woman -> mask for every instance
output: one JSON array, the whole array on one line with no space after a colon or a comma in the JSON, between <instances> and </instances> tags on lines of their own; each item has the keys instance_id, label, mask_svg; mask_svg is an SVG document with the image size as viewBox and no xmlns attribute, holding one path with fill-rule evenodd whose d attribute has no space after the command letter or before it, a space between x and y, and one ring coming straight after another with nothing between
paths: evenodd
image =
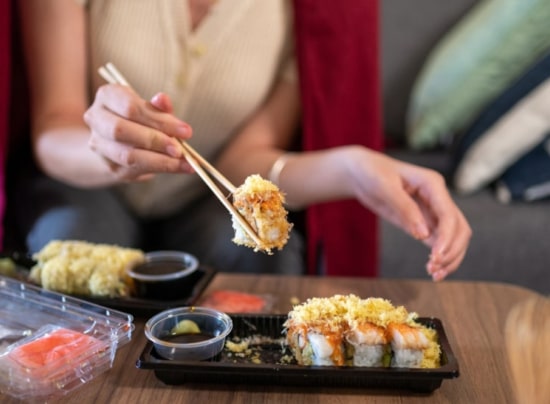
<instances>
[{"instance_id":1,"label":"woman","mask_svg":"<svg viewBox=\"0 0 550 404\"><path fill-rule=\"evenodd\" d=\"M315 152L287 154L300 115L298 86L293 67L290 11L285 0L263 2L198 0L157 2L113 0L93 0L84 6L75 0L42 1L34 0L20 3L32 101L33 145L37 163L48 178L33 179L29 188L39 196L51 191L63 196L61 201L41 198L42 206L27 222L29 249L36 250L51 238L76 238L140 246L145 234L162 248L177 248L195 253L202 260L225 270L282 272L302 272L300 237L293 235L288 246L271 258L231 245L231 225L227 214L207 191L184 159L177 140L187 140L236 185L254 172L272 180L285 192L290 206L297 208L324 201L352 198L432 247L427 269L436 281L457 269L465 254L472 231L450 197L441 176L433 171L403 163L357 145ZM136 90L102 83L95 70L110 60L115 63Z\"/></svg>"}]
</instances>

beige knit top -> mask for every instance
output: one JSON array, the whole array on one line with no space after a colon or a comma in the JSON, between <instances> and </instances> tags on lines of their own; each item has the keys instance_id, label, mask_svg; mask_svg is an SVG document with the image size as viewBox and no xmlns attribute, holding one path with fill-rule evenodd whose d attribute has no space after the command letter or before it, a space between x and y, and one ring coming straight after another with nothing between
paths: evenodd
<instances>
[{"instance_id":1,"label":"beige knit top","mask_svg":"<svg viewBox=\"0 0 550 404\"><path fill-rule=\"evenodd\" d=\"M191 33L189 9L186 0L87 0L86 5L89 21L90 71L93 90L105 83L96 73L98 67L110 61L118 67L138 93L148 99L161 90L173 99L175 115L193 126L194 137L188 142L210 161L214 161L223 146L263 101L278 78L294 79L290 48L290 10L286 0L218 0L196 30ZM165 216L183 207L208 190L196 175L162 174L147 182L121 186L120 191L131 208L139 215L145 217Z\"/></svg>"}]
</instances>

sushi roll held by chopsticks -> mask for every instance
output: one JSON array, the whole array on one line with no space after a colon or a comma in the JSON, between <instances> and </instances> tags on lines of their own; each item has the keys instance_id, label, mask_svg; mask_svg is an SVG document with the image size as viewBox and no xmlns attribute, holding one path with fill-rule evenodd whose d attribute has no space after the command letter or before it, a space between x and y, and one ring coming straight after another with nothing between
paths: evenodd
<instances>
[{"instance_id":1,"label":"sushi roll held by chopsticks","mask_svg":"<svg viewBox=\"0 0 550 404\"><path fill-rule=\"evenodd\" d=\"M271 255L273 249L282 249L287 242L292 225L287 219L288 212L284 206L285 198L277 186L259 175L255 174L247 177L245 181L233 194L233 205L250 225L261 240L261 245L254 241L244 230L234 216L232 222L235 232L234 243L252 248L256 251L263 251Z\"/></svg>"}]
</instances>

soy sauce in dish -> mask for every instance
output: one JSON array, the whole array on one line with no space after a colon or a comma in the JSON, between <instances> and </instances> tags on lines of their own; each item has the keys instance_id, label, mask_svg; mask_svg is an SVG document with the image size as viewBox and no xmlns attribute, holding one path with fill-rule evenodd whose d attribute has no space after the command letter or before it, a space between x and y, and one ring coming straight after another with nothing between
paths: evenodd
<instances>
[{"instance_id":1,"label":"soy sauce in dish","mask_svg":"<svg viewBox=\"0 0 550 404\"><path fill-rule=\"evenodd\" d=\"M162 337L164 341L176 343L195 343L205 341L213 338L214 335L206 333L200 332L202 333L188 333L169 335Z\"/></svg>"},{"instance_id":2,"label":"soy sauce in dish","mask_svg":"<svg viewBox=\"0 0 550 404\"><path fill-rule=\"evenodd\" d=\"M176 261L167 260L163 261L160 261L145 263L138 266L134 268L134 272L145 275L165 275L180 272L186 268L185 264Z\"/></svg>"}]
</instances>

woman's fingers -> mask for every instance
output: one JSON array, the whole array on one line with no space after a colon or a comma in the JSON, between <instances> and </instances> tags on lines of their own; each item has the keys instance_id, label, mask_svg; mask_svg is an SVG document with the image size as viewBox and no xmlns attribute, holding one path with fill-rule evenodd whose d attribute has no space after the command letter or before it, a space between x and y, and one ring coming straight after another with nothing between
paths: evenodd
<instances>
[{"instance_id":1,"label":"woman's fingers","mask_svg":"<svg viewBox=\"0 0 550 404\"><path fill-rule=\"evenodd\" d=\"M92 146L97 144L101 138L133 147L152 151L165 154L177 158L181 157L181 146L176 139L154 128L142 125L130 120L123 119L102 108L98 108L90 111L86 118L88 124L93 130L91 141Z\"/></svg>"},{"instance_id":2,"label":"woman's fingers","mask_svg":"<svg viewBox=\"0 0 550 404\"><path fill-rule=\"evenodd\" d=\"M160 110L141 98L129 88L118 85L106 85L99 88L96 99L104 108L121 117L144 126L150 127L155 129L170 136L185 140L191 136L192 131L189 125L177 118L169 112ZM163 96L163 102L168 103L167 96Z\"/></svg>"},{"instance_id":3,"label":"woman's fingers","mask_svg":"<svg viewBox=\"0 0 550 404\"><path fill-rule=\"evenodd\" d=\"M438 281L442 280L450 274L458 269L464 258L466 254L466 249L462 249L459 254L445 264L433 264L431 258L427 265L427 271L432 277L433 281Z\"/></svg>"},{"instance_id":4,"label":"woman's fingers","mask_svg":"<svg viewBox=\"0 0 550 404\"><path fill-rule=\"evenodd\" d=\"M472 233L467 221L453 200L442 175L433 170L410 164L367 150L360 154L356 164L351 166L360 168L352 171L352 178L357 178L356 196L366 206L376 213L429 246L431 250L430 258L426 267L434 280L441 280L457 269L465 256Z\"/></svg>"},{"instance_id":5,"label":"woman's fingers","mask_svg":"<svg viewBox=\"0 0 550 404\"><path fill-rule=\"evenodd\" d=\"M138 180L158 172L192 172L188 163L182 159L182 148L180 141L191 136L192 131L189 125L172 115L172 106L169 97L162 94L153 98L164 110L157 108L152 102L148 102L142 99L130 88L118 85L104 85L98 91L93 104L85 113L84 118L91 130L89 144L91 148L108 161L110 169L122 180Z\"/></svg>"},{"instance_id":6,"label":"woman's fingers","mask_svg":"<svg viewBox=\"0 0 550 404\"><path fill-rule=\"evenodd\" d=\"M471 228L461 212L456 208L454 212L449 212L444 225L439 227L450 229L447 231L441 230L433 246L429 261L427 265L427 272L434 276L436 275L444 277L456 270L465 256L472 234Z\"/></svg>"},{"instance_id":7,"label":"woman's fingers","mask_svg":"<svg viewBox=\"0 0 550 404\"><path fill-rule=\"evenodd\" d=\"M183 172L190 173L192 170L188 163L184 160L176 158L172 158L160 153L156 153L148 150L131 147L119 142L114 142L106 138L100 136L94 137L92 136L90 140L90 147L108 161L111 169L117 176L120 180L129 181L147 179L150 174L160 172L172 173L179 172Z\"/></svg>"},{"instance_id":8,"label":"woman's fingers","mask_svg":"<svg viewBox=\"0 0 550 404\"><path fill-rule=\"evenodd\" d=\"M467 221L464 216L451 197L446 188L442 188L438 191L433 193L427 203L429 203L429 209L433 214L435 225L435 229L434 233L438 236L433 240L432 246L432 256L437 259L444 265L453 260L455 256L459 255L467 248L471 234L471 230Z\"/></svg>"},{"instance_id":9,"label":"woman's fingers","mask_svg":"<svg viewBox=\"0 0 550 404\"><path fill-rule=\"evenodd\" d=\"M401 174L404 179L404 188L410 195L422 214L423 220L429 229L429 236L422 241L431 248L430 258L426 266L428 273L432 275L434 280L441 280L457 269L465 256L472 233L469 224L462 213L453 200L449 192L444 179L439 173L424 168L403 164L401 170ZM418 220L414 216L410 216L408 220Z\"/></svg>"}]
</instances>

